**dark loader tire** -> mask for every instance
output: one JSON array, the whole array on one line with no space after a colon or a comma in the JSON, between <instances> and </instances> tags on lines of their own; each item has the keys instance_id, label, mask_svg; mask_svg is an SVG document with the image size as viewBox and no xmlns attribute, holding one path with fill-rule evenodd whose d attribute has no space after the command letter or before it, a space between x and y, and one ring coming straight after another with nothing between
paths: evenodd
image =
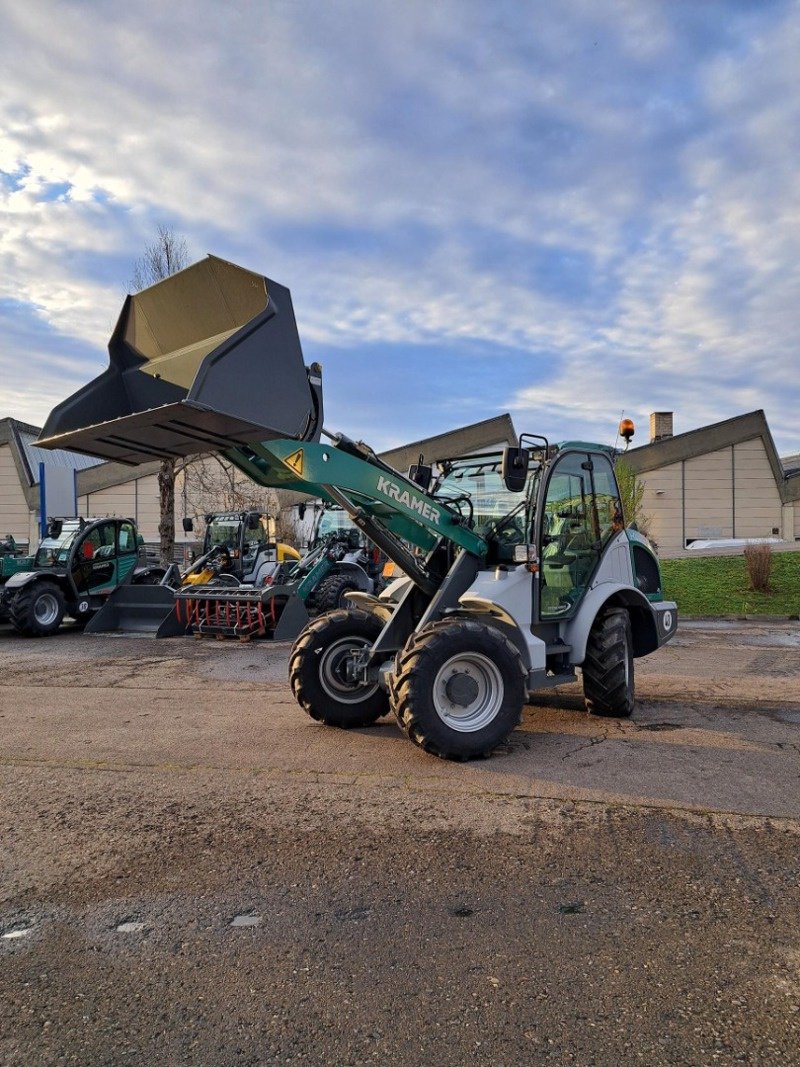
<instances>
[{"instance_id":1,"label":"dark loader tire","mask_svg":"<svg viewBox=\"0 0 800 1067\"><path fill-rule=\"evenodd\" d=\"M630 616L626 609L610 609L598 615L589 634L585 658L582 668L585 705L588 712L597 716L627 718L632 714L635 704L634 666L633 661Z\"/></svg>"},{"instance_id":2,"label":"dark loader tire","mask_svg":"<svg viewBox=\"0 0 800 1067\"><path fill-rule=\"evenodd\" d=\"M319 585L316 591L314 599L315 606L319 614L334 610L347 608L347 602L345 598L345 593L358 590L359 586L353 578L347 575L336 574L325 578Z\"/></svg>"},{"instance_id":3,"label":"dark loader tire","mask_svg":"<svg viewBox=\"0 0 800 1067\"><path fill-rule=\"evenodd\" d=\"M21 589L13 598L10 605L10 615L13 626L22 635L34 637L48 636L59 630L65 611L65 600L61 589L51 581L35 581Z\"/></svg>"},{"instance_id":4,"label":"dark loader tire","mask_svg":"<svg viewBox=\"0 0 800 1067\"><path fill-rule=\"evenodd\" d=\"M426 751L441 758L460 760L487 756L507 738L520 721L526 694L526 674L520 654L512 643L497 629L474 620L459 619L434 622L412 636L397 658L395 669L389 681L392 708L401 728L412 741Z\"/></svg>"},{"instance_id":5,"label":"dark loader tire","mask_svg":"<svg viewBox=\"0 0 800 1067\"><path fill-rule=\"evenodd\" d=\"M356 609L350 609L327 614L309 623L297 639L292 649L289 665L289 679L295 699L309 716L317 721L343 728L371 725L389 711L389 695L376 683L369 686L359 686L347 680L345 670L350 651L371 647L384 627L378 616Z\"/></svg>"}]
</instances>

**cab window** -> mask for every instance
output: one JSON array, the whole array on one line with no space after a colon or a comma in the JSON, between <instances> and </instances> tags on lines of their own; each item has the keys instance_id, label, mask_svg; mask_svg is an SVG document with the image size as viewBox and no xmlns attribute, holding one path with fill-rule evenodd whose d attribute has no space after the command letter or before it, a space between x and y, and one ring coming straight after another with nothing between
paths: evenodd
<instances>
[{"instance_id":1,"label":"cab window","mask_svg":"<svg viewBox=\"0 0 800 1067\"><path fill-rule=\"evenodd\" d=\"M109 522L94 528L84 539L79 548L79 553L85 560L113 558L115 552L115 523Z\"/></svg>"},{"instance_id":2,"label":"cab window","mask_svg":"<svg viewBox=\"0 0 800 1067\"><path fill-rule=\"evenodd\" d=\"M129 555L137 553L136 531L132 523L124 522L119 525L118 544L118 551L119 555Z\"/></svg>"}]
</instances>

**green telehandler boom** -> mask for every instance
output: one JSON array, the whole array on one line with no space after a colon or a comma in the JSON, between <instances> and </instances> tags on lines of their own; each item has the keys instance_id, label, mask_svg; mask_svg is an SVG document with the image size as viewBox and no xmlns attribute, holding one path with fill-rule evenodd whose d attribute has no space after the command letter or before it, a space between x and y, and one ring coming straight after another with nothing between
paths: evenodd
<instances>
[{"instance_id":1,"label":"green telehandler boom","mask_svg":"<svg viewBox=\"0 0 800 1067\"><path fill-rule=\"evenodd\" d=\"M406 576L405 591L393 601L363 593L350 594L348 608L327 613L309 623L292 646L289 680L298 703L313 719L340 727L366 726L392 710L402 730L415 744L440 757L460 759L486 755L509 737L531 693L582 677L587 710L599 715L629 716L634 708L634 661L669 641L678 626L676 605L664 600L658 563L648 541L625 525L610 449L583 442L556 444L525 434L516 448L450 462L437 475L421 463L406 476L385 464L365 445L323 430L321 368L304 366L288 290L237 266L211 257L127 299L110 344L110 369L52 412L39 443L132 463L215 448L260 484L300 491L338 504Z\"/></svg>"}]
</instances>

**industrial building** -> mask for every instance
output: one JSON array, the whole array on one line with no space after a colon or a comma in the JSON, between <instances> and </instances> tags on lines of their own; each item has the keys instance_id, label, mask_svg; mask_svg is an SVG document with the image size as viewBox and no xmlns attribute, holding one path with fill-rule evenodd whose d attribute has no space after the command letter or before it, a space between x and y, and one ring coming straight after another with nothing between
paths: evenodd
<instances>
[{"instance_id":1,"label":"industrial building","mask_svg":"<svg viewBox=\"0 0 800 1067\"><path fill-rule=\"evenodd\" d=\"M705 540L778 538L787 543L800 542L800 464L797 456L780 460L763 411L758 410L678 435L673 435L673 412L654 412L650 419L650 444L630 449L625 458L644 485L643 512L650 518L649 527L662 555L680 555L694 543Z\"/></svg>"}]
</instances>

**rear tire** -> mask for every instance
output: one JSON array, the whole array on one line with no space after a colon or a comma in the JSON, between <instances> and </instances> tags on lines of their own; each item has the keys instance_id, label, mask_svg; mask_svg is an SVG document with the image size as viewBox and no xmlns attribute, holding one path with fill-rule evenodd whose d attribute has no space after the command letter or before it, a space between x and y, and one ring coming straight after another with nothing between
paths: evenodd
<instances>
[{"instance_id":1,"label":"rear tire","mask_svg":"<svg viewBox=\"0 0 800 1067\"><path fill-rule=\"evenodd\" d=\"M289 680L296 700L307 714L317 721L343 728L371 725L389 711L389 696L378 684L360 685L347 679L346 666L352 652L371 647L383 629L383 623L378 617L360 610L352 609L329 613L309 623L297 639L292 649L289 666Z\"/></svg>"},{"instance_id":2,"label":"rear tire","mask_svg":"<svg viewBox=\"0 0 800 1067\"><path fill-rule=\"evenodd\" d=\"M489 755L519 724L526 693L524 665L516 647L497 629L476 621L460 619L432 623L411 637L399 656L390 684L392 709L402 729L411 740L426 751L442 758L461 760Z\"/></svg>"},{"instance_id":3,"label":"rear tire","mask_svg":"<svg viewBox=\"0 0 800 1067\"><path fill-rule=\"evenodd\" d=\"M597 616L589 635L585 659L582 667L585 705L588 712L597 716L627 718L632 714L635 704L634 672L630 615L625 609L610 609Z\"/></svg>"},{"instance_id":4,"label":"rear tire","mask_svg":"<svg viewBox=\"0 0 800 1067\"><path fill-rule=\"evenodd\" d=\"M318 586L314 599L316 609L320 614L334 610L347 608L346 593L358 590L359 586L353 578L345 574L336 574L325 578Z\"/></svg>"},{"instance_id":5,"label":"rear tire","mask_svg":"<svg viewBox=\"0 0 800 1067\"><path fill-rule=\"evenodd\" d=\"M10 605L10 615L13 626L22 635L35 637L48 636L59 630L65 611L65 600L61 590L54 582L44 581L35 581L21 589L14 597Z\"/></svg>"}]
</instances>

